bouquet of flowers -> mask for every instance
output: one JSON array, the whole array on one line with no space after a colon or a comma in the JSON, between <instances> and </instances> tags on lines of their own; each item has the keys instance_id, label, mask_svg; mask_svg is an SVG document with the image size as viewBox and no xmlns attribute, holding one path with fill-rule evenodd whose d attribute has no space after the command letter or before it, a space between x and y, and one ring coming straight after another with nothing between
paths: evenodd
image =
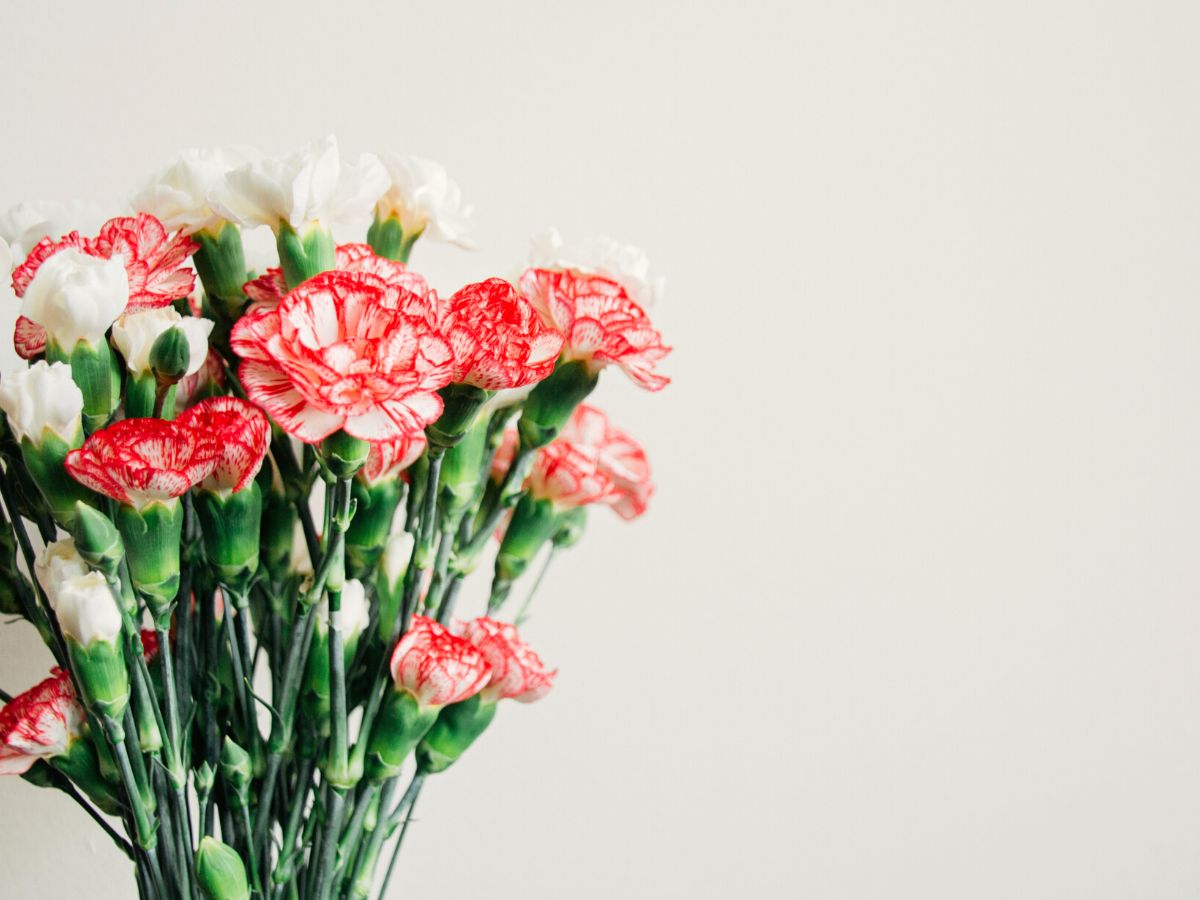
<instances>
[{"instance_id":1,"label":"bouquet of flowers","mask_svg":"<svg viewBox=\"0 0 1200 900\"><path fill-rule=\"evenodd\" d=\"M604 503L628 520L643 513L652 490L645 452L586 402L604 369L615 366L649 391L668 383L654 366L669 352L645 311L658 290L639 251L602 240L572 250L553 232L535 242L532 264L514 281L493 277L441 297L407 262L420 238L465 244L469 215L457 187L436 163L400 155L344 160L333 138L274 159L246 151L187 151L132 196L130 212L83 233L55 226L34 207L17 207L0 223L20 310L14 348L29 365L0 379L0 502L0 609L34 626L54 659L50 676L0 709L0 772L68 793L132 860L143 898L314 898L382 896L423 784L451 767L489 726L503 700L535 701L550 690L555 675L518 634L526 609L509 611L512 587L535 563L580 540L588 506ZM496 546L486 610L455 616L460 587ZM278 257L258 272L248 271L246 236L271 230ZM333 230L357 227L358 242L337 244Z\"/></svg>"}]
</instances>

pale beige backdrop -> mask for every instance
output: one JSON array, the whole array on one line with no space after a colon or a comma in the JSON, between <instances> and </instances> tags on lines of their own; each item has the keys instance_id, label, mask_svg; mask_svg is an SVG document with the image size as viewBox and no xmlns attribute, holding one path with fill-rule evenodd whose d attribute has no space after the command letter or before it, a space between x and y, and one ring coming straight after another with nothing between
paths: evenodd
<instances>
[{"instance_id":1,"label":"pale beige backdrop","mask_svg":"<svg viewBox=\"0 0 1200 900\"><path fill-rule=\"evenodd\" d=\"M607 374L598 398L649 447L661 488L649 516L631 527L597 514L588 540L549 575L528 636L562 672L557 689L539 706L506 708L484 741L424 795L395 898L765 898L961 900L1187 900L1200 896L1200 61L1200 8L1193 2L811 2L133 3L7 3L1 18L0 205L27 198L111 200L180 147L238 142L278 151L333 130L348 149L403 148L444 160L478 208L478 253L421 245L413 260L444 287L514 268L533 229L552 222L574 237L600 230L648 247L670 290L658 320L677 352L664 365L676 384L652 397ZM125 866L70 804L13 779L0 782L0 894L7 897L132 897ZM11 692L42 676L48 659L23 625L0 630L0 683Z\"/></svg>"}]
</instances>

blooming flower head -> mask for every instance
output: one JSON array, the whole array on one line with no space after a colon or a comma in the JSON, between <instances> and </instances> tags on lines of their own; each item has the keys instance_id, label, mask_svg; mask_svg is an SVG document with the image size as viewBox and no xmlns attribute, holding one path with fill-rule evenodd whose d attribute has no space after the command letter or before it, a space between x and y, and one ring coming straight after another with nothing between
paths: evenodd
<instances>
[{"instance_id":1,"label":"blooming flower head","mask_svg":"<svg viewBox=\"0 0 1200 900\"><path fill-rule=\"evenodd\" d=\"M366 483L373 484L382 480L395 477L414 463L426 449L427 440L423 432L415 432L387 441L372 442L366 463L360 473Z\"/></svg>"},{"instance_id":2,"label":"blooming flower head","mask_svg":"<svg viewBox=\"0 0 1200 900\"><path fill-rule=\"evenodd\" d=\"M336 267L338 271L367 273L376 276L387 283L403 289L424 300L430 314L435 316L437 307L436 297L423 276L409 269L402 263L390 260L376 255L369 245L352 243L338 246L336 250ZM281 268L273 267L266 270L261 276L246 283L243 289L252 302L247 312L276 308L287 293L286 282Z\"/></svg>"},{"instance_id":3,"label":"blooming flower head","mask_svg":"<svg viewBox=\"0 0 1200 900\"><path fill-rule=\"evenodd\" d=\"M92 434L82 447L68 454L65 465L69 473L82 484L113 499L140 509L154 502L163 502L181 495L211 474L217 461L212 442L193 428L175 421L147 418L124 419Z\"/></svg>"},{"instance_id":4,"label":"blooming flower head","mask_svg":"<svg viewBox=\"0 0 1200 900\"><path fill-rule=\"evenodd\" d=\"M644 250L635 246L622 244L606 236L598 236L567 244L556 228L549 228L531 237L530 245L530 267L553 270L565 270L585 275L598 275L615 282L644 310L653 310L661 301L665 288L665 278L651 276L649 260Z\"/></svg>"},{"instance_id":5,"label":"blooming flower head","mask_svg":"<svg viewBox=\"0 0 1200 900\"><path fill-rule=\"evenodd\" d=\"M50 677L16 697L0 710L0 775L18 775L28 771L38 760L54 758L66 753L74 741L81 736L86 714L77 699L68 672L55 667Z\"/></svg>"},{"instance_id":6,"label":"blooming flower head","mask_svg":"<svg viewBox=\"0 0 1200 900\"><path fill-rule=\"evenodd\" d=\"M59 239L43 238L30 252L24 263L13 271L13 288L18 297L23 297L42 266L64 250L73 250L84 255L103 260L119 258L127 276L127 306L130 311L162 307L190 294L195 285L195 274L185 263L199 246L190 238L181 234L169 236L162 223L152 215L141 213L135 216L112 218L104 224L95 238L84 238L74 231Z\"/></svg>"},{"instance_id":7,"label":"blooming flower head","mask_svg":"<svg viewBox=\"0 0 1200 900\"><path fill-rule=\"evenodd\" d=\"M70 365L62 362L49 363L40 360L28 368L10 373L0 380L0 407L6 415L9 427L18 441L28 439L37 446L49 431L68 444L79 435L82 427L81 417L84 403L82 393L72 378Z\"/></svg>"},{"instance_id":8,"label":"blooming flower head","mask_svg":"<svg viewBox=\"0 0 1200 900\"><path fill-rule=\"evenodd\" d=\"M135 374L145 374L151 371L150 352L157 338L171 328L179 328L186 337L191 355L184 375L194 375L202 368L208 356L208 338L214 325L213 320L191 316L183 316L173 308L165 307L124 314L112 327L112 340L124 358L128 372Z\"/></svg>"},{"instance_id":9,"label":"blooming flower head","mask_svg":"<svg viewBox=\"0 0 1200 900\"><path fill-rule=\"evenodd\" d=\"M306 443L316 443L339 429L367 441L392 440L418 431L441 414L442 402L436 391L448 384L454 368L451 348L425 316L408 310L425 308L425 300L369 274L332 271L321 274L299 285L274 309L245 315L233 328L230 346L243 359L238 373L250 399L264 409L282 428Z\"/></svg>"},{"instance_id":10,"label":"blooming flower head","mask_svg":"<svg viewBox=\"0 0 1200 900\"><path fill-rule=\"evenodd\" d=\"M625 432L612 425L601 410L582 403L576 410L561 435L562 440L596 449L600 468L611 480L614 489L604 500L623 518L630 520L643 514L654 491L649 463L642 445Z\"/></svg>"},{"instance_id":11,"label":"blooming flower head","mask_svg":"<svg viewBox=\"0 0 1200 900\"><path fill-rule=\"evenodd\" d=\"M0 239L10 246L13 261L20 263L41 239L50 236L67 234L73 231L91 233L97 229L105 219L105 215L99 206L84 201L23 201L10 208L0 215Z\"/></svg>"},{"instance_id":12,"label":"blooming flower head","mask_svg":"<svg viewBox=\"0 0 1200 900\"><path fill-rule=\"evenodd\" d=\"M485 700L494 701L509 698L525 703L535 702L550 691L557 670L548 672L539 656L520 639L515 625L486 617L481 617L462 624L459 632L481 652L491 669L491 678L481 693Z\"/></svg>"},{"instance_id":13,"label":"blooming flower head","mask_svg":"<svg viewBox=\"0 0 1200 900\"><path fill-rule=\"evenodd\" d=\"M155 215L165 227L188 235L201 231L216 232L224 220L211 206L207 196L229 171L256 158L259 154L247 148L229 148L186 149L148 180L129 200L134 210Z\"/></svg>"},{"instance_id":14,"label":"blooming flower head","mask_svg":"<svg viewBox=\"0 0 1200 900\"><path fill-rule=\"evenodd\" d=\"M365 218L374 204L387 188L387 174L377 158L370 154L362 154L356 164L343 161L335 137L330 136L282 156L252 160L227 172L209 193L208 200L213 210L224 218L244 226L266 225L278 233L282 222L299 232L316 223L328 227Z\"/></svg>"},{"instance_id":15,"label":"blooming flower head","mask_svg":"<svg viewBox=\"0 0 1200 900\"><path fill-rule=\"evenodd\" d=\"M484 688L490 679L491 670L482 653L468 641L455 635L429 617L415 616L408 630L398 642L391 656L390 670L397 689L408 691L423 707L440 706L465 700Z\"/></svg>"},{"instance_id":16,"label":"blooming flower head","mask_svg":"<svg viewBox=\"0 0 1200 900\"><path fill-rule=\"evenodd\" d=\"M120 259L106 260L69 248L57 251L37 267L35 275L17 293L23 297L21 312L28 322L18 323L17 342L30 350L44 346L47 336L68 352L81 341L95 345L103 340L108 328L126 308L129 294L127 273ZM43 334L36 333L39 326Z\"/></svg>"},{"instance_id":17,"label":"blooming flower head","mask_svg":"<svg viewBox=\"0 0 1200 900\"><path fill-rule=\"evenodd\" d=\"M455 360L453 382L492 391L520 387L542 380L552 372L563 343L561 335L544 325L531 305L521 297L512 285L501 279L494 278L462 288L448 300L443 313L442 330L453 350Z\"/></svg>"},{"instance_id":18,"label":"blooming flower head","mask_svg":"<svg viewBox=\"0 0 1200 900\"><path fill-rule=\"evenodd\" d=\"M448 175L444 167L437 162L399 153L382 154L380 158L391 183L376 205L376 216L381 219L396 217L405 235L424 235L438 241L453 243L466 248L474 246L467 236L471 228L471 207L463 203L460 187Z\"/></svg>"},{"instance_id":19,"label":"blooming flower head","mask_svg":"<svg viewBox=\"0 0 1200 900\"><path fill-rule=\"evenodd\" d=\"M601 468L597 448L560 439L540 449L535 458L527 483L528 490L534 498L548 500L561 508L581 506L606 499L613 491L613 479Z\"/></svg>"},{"instance_id":20,"label":"blooming flower head","mask_svg":"<svg viewBox=\"0 0 1200 900\"><path fill-rule=\"evenodd\" d=\"M203 439L210 443L216 461L212 470L201 482L203 489L220 492L238 492L250 484L260 470L270 442L270 427L265 415L253 405L237 398L223 396L206 399L185 411L177 420L179 425L193 429Z\"/></svg>"},{"instance_id":21,"label":"blooming flower head","mask_svg":"<svg viewBox=\"0 0 1200 900\"><path fill-rule=\"evenodd\" d=\"M649 390L659 390L669 383L670 378L654 373L655 364L670 352L645 313L617 282L598 276L535 268L527 270L520 279L520 291L535 307L547 325L559 331L564 337L563 359L585 361L593 371L615 363L638 385Z\"/></svg>"}]
</instances>

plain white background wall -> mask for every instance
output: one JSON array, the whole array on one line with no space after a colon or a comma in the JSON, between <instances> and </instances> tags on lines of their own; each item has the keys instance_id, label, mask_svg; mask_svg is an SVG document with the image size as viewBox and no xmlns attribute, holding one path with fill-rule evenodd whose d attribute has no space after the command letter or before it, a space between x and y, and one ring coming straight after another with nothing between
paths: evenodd
<instances>
[{"instance_id":1,"label":"plain white background wall","mask_svg":"<svg viewBox=\"0 0 1200 900\"><path fill-rule=\"evenodd\" d=\"M598 399L649 447L661 487L650 515L630 527L596 514L589 539L549 574L528 637L563 671L556 691L539 706L507 709L479 747L425 792L395 897L602 898L1196 898L1200 893L1200 186L1197 176L1200 9L1192 2L776 2L250 3L140 4L6 4L0 35L5 77L0 202L81 197L112 202L181 147L239 141L277 152L333 130L349 151L400 147L445 161L477 207L479 252L420 246L413 261L443 287L514 269L533 230L551 222L573 237L601 231L647 247L670 292L657 320L677 350L665 366L676 384L652 397L607 374ZM5 896L132 897L125 866L71 804L13 779L0 782L0 854ZM0 629L0 683L11 692L43 676L48 657L23 624Z\"/></svg>"}]
</instances>

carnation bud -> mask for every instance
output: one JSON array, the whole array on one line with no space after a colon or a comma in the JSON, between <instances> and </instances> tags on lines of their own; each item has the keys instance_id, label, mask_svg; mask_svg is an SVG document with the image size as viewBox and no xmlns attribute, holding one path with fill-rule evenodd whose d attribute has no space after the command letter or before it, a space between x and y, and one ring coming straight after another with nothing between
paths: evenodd
<instances>
[{"instance_id":1,"label":"carnation bud","mask_svg":"<svg viewBox=\"0 0 1200 900\"><path fill-rule=\"evenodd\" d=\"M178 326L168 328L156 339L151 347L149 355L150 368L159 384L173 385L184 377L188 372L192 357L191 345L184 330Z\"/></svg>"},{"instance_id":2,"label":"carnation bud","mask_svg":"<svg viewBox=\"0 0 1200 900\"><path fill-rule=\"evenodd\" d=\"M56 612L81 687L90 703L109 719L119 721L128 704L130 689L129 679L120 638L122 631L122 616L105 577L98 571L66 579L58 587Z\"/></svg>"},{"instance_id":3,"label":"carnation bud","mask_svg":"<svg viewBox=\"0 0 1200 900\"><path fill-rule=\"evenodd\" d=\"M196 856L196 873L200 888L207 900L249 900L250 895L245 868L239 855L233 848L210 836L206 836L201 841Z\"/></svg>"},{"instance_id":4,"label":"carnation bud","mask_svg":"<svg viewBox=\"0 0 1200 900\"><path fill-rule=\"evenodd\" d=\"M444 521L450 523L458 522L477 493L481 481L484 476L483 464L488 432L488 419L480 415L459 442L444 454L440 475L440 499Z\"/></svg>"},{"instance_id":5,"label":"carnation bud","mask_svg":"<svg viewBox=\"0 0 1200 900\"><path fill-rule=\"evenodd\" d=\"M361 475L351 481L351 488L355 512L345 535L345 543L348 571L353 577L363 577L374 567L383 551L401 495L402 483L397 477L386 478L370 484L361 479Z\"/></svg>"},{"instance_id":6,"label":"carnation bud","mask_svg":"<svg viewBox=\"0 0 1200 900\"><path fill-rule=\"evenodd\" d=\"M243 797L252 777L252 764L249 754L229 737L226 735L220 757L220 768L223 778L230 783L239 796Z\"/></svg>"},{"instance_id":7,"label":"carnation bud","mask_svg":"<svg viewBox=\"0 0 1200 900\"><path fill-rule=\"evenodd\" d=\"M111 580L115 578L124 552L123 542L119 531L108 516L86 503L79 501L75 508L75 522L73 530L74 547L81 557Z\"/></svg>"},{"instance_id":8,"label":"carnation bud","mask_svg":"<svg viewBox=\"0 0 1200 900\"><path fill-rule=\"evenodd\" d=\"M495 570L497 579L510 582L516 580L528 567L544 543L553 536L560 520L552 500L538 499L525 492L518 503L506 531L497 556Z\"/></svg>"},{"instance_id":9,"label":"carnation bud","mask_svg":"<svg viewBox=\"0 0 1200 900\"><path fill-rule=\"evenodd\" d=\"M262 511L262 494L256 482L252 481L244 489L227 495L209 490L196 490L195 507L200 519L206 554L221 583L236 588L245 589L258 569Z\"/></svg>"},{"instance_id":10,"label":"carnation bud","mask_svg":"<svg viewBox=\"0 0 1200 900\"><path fill-rule=\"evenodd\" d=\"M196 790L200 797L207 797L212 791L215 781L215 771L209 762L205 761L198 767L194 771L194 781Z\"/></svg>"},{"instance_id":11,"label":"carnation bud","mask_svg":"<svg viewBox=\"0 0 1200 900\"><path fill-rule=\"evenodd\" d=\"M582 539L585 530L587 518L587 506L577 506L560 512L558 520L558 527L552 538L553 546L558 549L566 549L572 547Z\"/></svg>"},{"instance_id":12,"label":"carnation bud","mask_svg":"<svg viewBox=\"0 0 1200 900\"><path fill-rule=\"evenodd\" d=\"M392 534L387 541L375 580L378 617L377 628L379 639L386 644L391 639L400 613L405 579L415 545L415 537L407 531L399 530Z\"/></svg>"},{"instance_id":13,"label":"carnation bud","mask_svg":"<svg viewBox=\"0 0 1200 900\"><path fill-rule=\"evenodd\" d=\"M236 319L247 300L242 288L246 280L246 265L240 229L233 223L225 222L215 236L207 230L196 232L193 236L200 246L193 260L207 296L217 302L224 313L231 319Z\"/></svg>"},{"instance_id":14,"label":"carnation bud","mask_svg":"<svg viewBox=\"0 0 1200 900\"><path fill-rule=\"evenodd\" d=\"M340 479L350 478L366 463L370 450L369 443L346 433L342 430L338 430L320 443L320 451L325 462L334 476Z\"/></svg>"}]
</instances>

